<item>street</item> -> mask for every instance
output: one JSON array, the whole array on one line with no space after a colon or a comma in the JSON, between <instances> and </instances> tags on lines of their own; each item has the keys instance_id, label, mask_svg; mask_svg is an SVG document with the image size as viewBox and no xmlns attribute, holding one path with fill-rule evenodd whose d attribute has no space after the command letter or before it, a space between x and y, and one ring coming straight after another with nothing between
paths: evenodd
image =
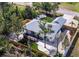
<instances>
[{"instance_id":1,"label":"street","mask_svg":"<svg viewBox=\"0 0 79 59\"><path fill-rule=\"evenodd\" d=\"M59 8L59 11L58 9L57 13L66 14L77 16L79 17L79 13L77 12L71 11L63 8Z\"/></svg>"}]
</instances>

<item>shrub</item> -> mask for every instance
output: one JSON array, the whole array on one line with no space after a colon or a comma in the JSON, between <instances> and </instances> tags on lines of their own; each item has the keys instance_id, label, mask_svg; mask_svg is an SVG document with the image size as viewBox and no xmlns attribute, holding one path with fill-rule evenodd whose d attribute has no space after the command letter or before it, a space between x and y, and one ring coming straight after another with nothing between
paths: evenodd
<instances>
[{"instance_id":1,"label":"shrub","mask_svg":"<svg viewBox=\"0 0 79 59\"><path fill-rule=\"evenodd\" d=\"M6 38L2 36L1 38L0 36L0 46L5 47L5 46L8 42Z\"/></svg>"},{"instance_id":2,"label":"shrub","mask_svg":"<svg viewBox=\"0 0 79 59\"><path fill-rule=\"evenodd\" d=\"M38 47L36 43L34 41L31 45L32 48L37 49L38 49Z\"/></svg>"},{"instance_id":3,"label":"shrub","mask_svg":"<svg viewBox=\"0 0 79 59\"><path fill-rule=\"evenodd\" d=\"M2 50L0 46L0 57L1 56L6 52L5 48L2 48Z\"/></svg>"},{"instance_id":4,"label":"shrub","mask_svg":"<svg viewBox=\"0 0 79 59\"><path fill-rule=\"evenodd\" d=\"M4 54L6 51L6 49L8 42L6 38L2 36L1 38L0 36L0 56Z\"/></svg>"},{"instance_id":5,"label":"shrub","mask_svg":"<svg viewBox=\"0 0 79 59\"><path fill-rule=\"evenodd\" d=\"M53 18L50 17L46 17L42 19L43 21L48 22L49 22L49 23L53 21Z\"/></svg>"},{"instance_id":6,"label":"shrub","mask_svg":"<svg viewBox=\"0 0 79 59\"><path fill-rule=\"evenodd\" d=\"M61 55L58 51L58 53L55 53L57 54L53 56L55 57L62 57L62 53Z\"/></svg>"}]
</instances>

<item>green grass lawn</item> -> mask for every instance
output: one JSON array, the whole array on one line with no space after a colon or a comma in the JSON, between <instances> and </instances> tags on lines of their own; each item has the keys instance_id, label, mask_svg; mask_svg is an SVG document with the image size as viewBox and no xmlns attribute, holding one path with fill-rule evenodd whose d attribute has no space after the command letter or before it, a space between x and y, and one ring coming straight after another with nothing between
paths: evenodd
<instances>
[{"instance_id":1,"label":"green grass lawn","mask_svg":"<svg viewBox=\"0 0 79 59\"><path fill-rule=\"evenodd\" d=\"M71 10L77 12L79 12L79 3L77 2L64 2L60 4L59 7Z\"/></svg>"}]
</instances>

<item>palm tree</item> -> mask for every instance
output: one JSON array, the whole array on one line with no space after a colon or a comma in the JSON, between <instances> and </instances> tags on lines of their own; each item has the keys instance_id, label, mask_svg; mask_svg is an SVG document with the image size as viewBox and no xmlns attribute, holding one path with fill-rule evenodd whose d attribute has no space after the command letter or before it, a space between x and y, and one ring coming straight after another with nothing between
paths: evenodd
<instances>
[{"instance_id":1,"label":"palm tree","mask_svg":"<svg viewBox=\"0 0 79 59\"><path fill-rule=\"evenodd\" d=\"M59 56L60 54L58 50L59 42L59 34L58 36L60 29L56 34L55 38L56 40L57 46L56 44L57 50L55 56Z\"/></svg>"},{"instance_id":2,"label":"palm tree","mask_svg":"<svg viewBox=\"0 0 79 59\"><path fill-rule=\"evenodd\" d=\"M46 28L45 24L46 26L46 22L41 22L40 20L39 24L39 28L40 27L42 31L39 32L42 34L44 34L44 48L46 48L46 44L47 38L46 34L51 31L47 28Z\"/></svg>"}]
</instances>

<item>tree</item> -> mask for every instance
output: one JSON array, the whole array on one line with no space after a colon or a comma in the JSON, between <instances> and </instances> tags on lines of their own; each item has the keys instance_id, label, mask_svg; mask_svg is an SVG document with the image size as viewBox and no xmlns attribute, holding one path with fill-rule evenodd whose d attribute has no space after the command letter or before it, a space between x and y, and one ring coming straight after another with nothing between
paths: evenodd
<instances>
[{"instance_id":1,"label":"tree","mask_svg":"<svg viewBox=\"0 0 79 59\"><path fill-rule=\"evenodd\" d=\"M5 13L7 9L8 11L8 6L7 8L3 8L8 5L5 3L2 4L1 2L1 6L0 4L2 11L1 9L3 19L5 20L4 22L5 28L7 31L6 24L7 26L6 22L5 18L7 18L7 13Z\"/></svg>"},{"instance_id":2,"label":"tree","mask_svg":"<svg viewBox=\"0 0 79 59\"><path fill-rule=\"evenodd\" d=\"M36 17L38 17L36 16L40 13L36 12L36 10L28 6L26 6L25 11L24 10L23 15L24 19L32 19Z\"/></svg>"},{"instance_id":3,"label":"tree","mask_svg":"<svg viewBox=\"0 0 79 59\"><path fill-rule=\"evenodd\" d=\"M9 52L11 46L9 42L5 37L6 36L1 36L0 39L0 56L7 52Z\"/></svg>"},{"instance_id":4,"label":"tree","mask_svg":"<svg viewBox=\"0 0 79 59\"><path fill-rule=\"evenodd\" d=\"M57 46L56 44L57 49L56 54L53 56L59 56L59 54L60 54L58 50L59 42L59 30L56 34L55 38L56 40Z\"/></svg>"},{"instance_id":5,"label":"tree","mask_svg":"<svg viewBox=\"0 0 79 59\"><path fill-rule=\"evenodd\" d=\"M50 12L52 8L52 5L48 2L42 2L42 8L43 10L48 11Z\"/></svg>"},{"instance_id":6,"label":"tree","mask_svg":"<svg viewBox=\"0 0 79 59\"><path fill-rule=\"evenodd\" d=\"M3 26L3 30L2 33L6 34L12 32L17 32L20 28L21 30L22 25L21 27L21 22L22 20L23 19L19 18L19 16L18 8L17 5L15 9L15 5L10 4L6 3L2 4L4 3L0 3L2 5L0 5L2 10L1 11L1 17L2 15L1 19L4 20L0 22L4 24L1 25Z\"/></svg>"},{"instance_id":7,"label":"tree","mask_svg":"<svg viewBox=\"0 0 79 59\"><path fill-rule=\"evenodd\" d=\"M0 11L0 34L2 34L4 26L4 18L2 17L2 13Z\"/></svg>"},{"instance_id":8,"label":"tree","mask_svg":"<svg viewBox=\"0 0 79 59\"><path fill-rule=\"evenodd\" d=\"M39 2L33 2L33 5L35 8L37 10L41 8L41 3Z\"/></svg>"},{"instance_id":9,"label":"tree","mask_svg":"<svg viewBox=\"0 0 79 59\"><path fill-rule=\"evenodd\" d=\"M31 58L32 56L31 45L31 41L30 36L28 36L28 40L27 43L30 54Z\"/></svg>"},{"instance_id":10,"label":"tree","mask_svg":"<svg viewBox=\"0 0 79 59\"><path fill-rule=\"evenodd\" d=\"M40 3L33 3L33 5L36 9L40 10L39 9L46 11L46 13L49 13L50 14L52 10L53 12L53 16L55 17L57 9L58 11L59 6L57 6L61 3L55 2L50 2L52 3L48 2L42 2Z\"/></svg>"},{"instance_id":11,"label":"tree","mask_svg":"<svg viewBox=\"0 0 79 59\"><path fill-rule=\"evenodd\" d=\"M8 17L9 11L7 14L7 10L9 10L10 5L9 7L8 3L4 2L6 3L1 2L3 3L0 3L1 11L3 21L2 21L4 24L3 28L3 32L7 34L9 32L7 32L9 27L7 26L9 23L8 24L9 18L8 19L9 15Z\"/></svg>"},{"instance_id":12,"label":"tree","mask_svg":"<svg viewBox=\"0 0 79 59\"><path fill-rule=\"evenodd\" d=\"M56 15L56 11L58 10L59 6L57 6L61 3L53 2L52 5L53 16L55 17Z\"/></svg>"},{"instance_id":13,"label":"tree","mask_svg":"<svg viewBox=\"0 0 79 59\"><path fill-rule=\"evenodd\" d=\"M35 8L35 9L39 10L40 9L47 11L51 11L52 7L51 3L47 2L42 2L40 3L34 2L33 5Z\"/></svg>"},{"instance_id":14,"label":"tree","mask_svg":"<svg viewBox=\"0 0 79 59\"><path fill-rule=\"evenodd\" d=\"M36 18L40 13L38 12L34 9L32 9L32 18Z\"/></svg>"},{"instance_id":15,"label":"tree","mask_svg":"<svg viewBox=\"0 0 79 59\"><path fill-rule=\"evenodd\" d=\"M46 34L51 31L47 28L46 28L45 24L46 26L46 22L44 22L40 21L39 23L39 27L43 30L39 33L42 34L40 33L44 34L44 48L46 48L46 44L47 38Z\"/></svg>"},{"instance_id":16,"label":"tree","mask_svg":"<svg viewBox=\"0 0 79 59\"><path fill-rule=\"evenodd\" d=\"M19 13L18 6L16 6L16 11L15 9L16 15L17 16L19 16Z\"/></svg>"},{"instance_id":17,"label":"tree","mask_svg":"<svg viewBox=\"0 0 79 59\"><path fill-rule=\"evenodd\" d=\"M25 18L32 19L32 9L28 6L26 6L25 13Z\"/></svg>"}]
</instances>

